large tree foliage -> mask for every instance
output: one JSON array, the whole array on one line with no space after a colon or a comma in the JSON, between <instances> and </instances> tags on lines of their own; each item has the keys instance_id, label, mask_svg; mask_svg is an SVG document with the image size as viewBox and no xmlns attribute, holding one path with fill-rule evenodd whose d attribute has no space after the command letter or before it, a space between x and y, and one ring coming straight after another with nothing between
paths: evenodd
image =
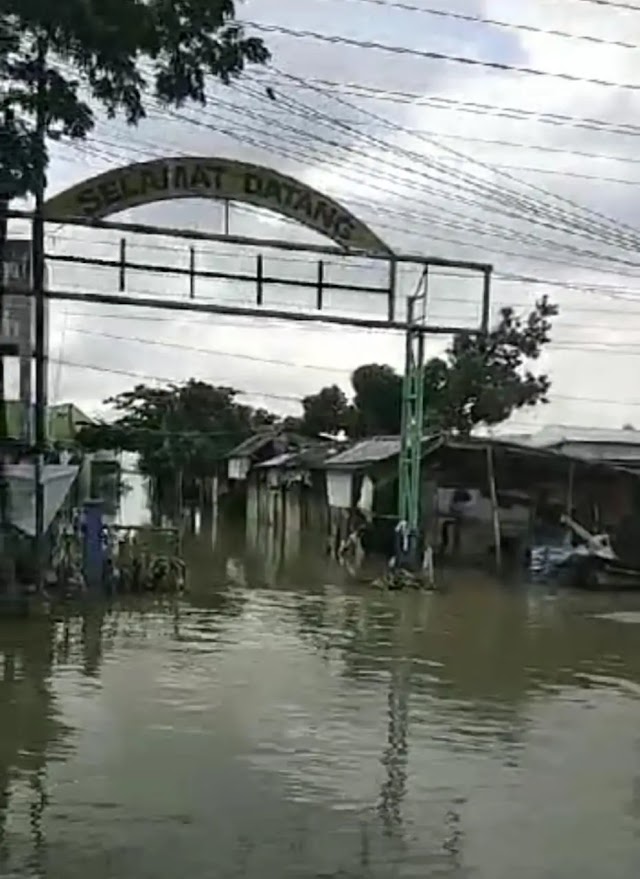
<instances>
[{"instance_id":1,"label":"large tree foliage","mask_svg":"<svg viewBox=\"0 0 640 879\"><path fill-rule=\"evenodd\" d=\"M270 56L261 39L247 38L235 18L234 0L48 0L0 0L0 326L2 322L3 265L7 225L6 209L12 199L32 194L41 203L45 187L49 139L84 139L94 127L96 107L101 107L111 119L121 112L128 123L137 124L150 106L180 106L191 101L207 104L206 77L214 77L225 83L242 73L246 63L264 63ZM0 355L0 400L4 399L4 368ZM4 522L3 483L0 472L0 521ZM0 440L6 433L6 415L0 410Z\"/></svg>"},{"instance_id":2,"label":"large tree foliage","mask_svg":"<svg viewBox=\"0 0 640 879\"><path fill-rule=\"evenodd\" d=\"M265 411L238 404L236 390L226 387L217 387L193 379L183 384L157 388L141 385L106 401L118 413L114 421L85 427L79 435L79 441L86 450L109 449L139 453L141 472L153 477L161 484L174 484L176 473L181 472L186 495L190 493L200 479L214 475L219 462L225 454L254 431L274 423L276 417Z\"/></svg>"},{"instance_id":3,"label":"large tree foliage","mask_svg":"<svg viewBox=\"0 0 640 879\"><path fill-rule=\"evenodd\" d=\"M496 325L485 335L458 333L443 357L433 358L426 363L424 371L425 429L451 431L464 435L480 424L493 425L506 420L515 410L546 402L550 383L547 374L531 372L530 364L538 360L550 338L551 318L557 314L557 308L545 298L540 299L527 317L520 317L510 308L503 309ZM348 414L341 410L338 418L329 402L336 399L335 389L327 388L305 400L302 427L310 433L319 422L325 432L341 430L346 423L352 436L399 433L401 425L402 377L388 365L370 364L358 368L352 375L353 399Z\"/></svg>"},{"instance_id":4,"label":"large tree foliage","mask_svg":"<svg viewBox=\"0 0 640 879\"><path fill-rule=\"evenodd\" d=\"M236 390L192 380L184 384L157 388L140 385L107 401L115 409L117 418L111 422L84 429L79 441L88 449L107 448L139 452L141 469L161 483L172 483L178 471L183 475L186 496L201 478L212 475L223 456L251 433L268 425L290 430L301 430L309 435L346 431L353 437L400 432L402 377L389 366L371 364L359 367L352 375L354 394L351 404L339 386L329 386L303 400L303 418L281 420L271 413L238 404ZM485 337L458 334L444 357L431 359L425 366L425 430L448 430L465 435L477 424L496 424L506 419L514 410L546 401L550 381L546 375L532 373L528 364L538 359L550 335L550 319L558 310L543 298L526 318L517 317L511 309L504 309L496 326Z\"/></svg>"},{"instance_id":5,"label":"large tree foliage","mask_svg":"<svg viewBox=\"0 0 640 879\"><path fill-rule=\"evenodd\" d=\"M354 390L353 407L353 431L355 435L363 436L393 434L398 433L400 428L401 410L402 378L389 365L362 365L352 373L351 382Z\"/></svg>"},{"instance_id":6,"label":"large tree foliage","mask_svg":"<svg viewBox=\"0 0 640 879\"><path fill-rule=\"evenodd\" d=\"M301 430L308 435L315 436L323 433L336 434L342 431L348 431L351 419L351 407L343 390L335 385L323 388L319 393L305 397L302 402L303 410L302 420L297 424L291 424L292 428Z\"/></svg>"},{"instance_id":7,"label":"large tree foliage","mask_svg":"<svg viewBox=\"0 0 640 879\"><path fill-rule=\"evenodd\" d=\"M41 135L56 138L84 138L95 125L94 107L100 104L111 118L121 111L128 123L136 124L145 115L147 108L158 104L180 106L189 101L207 103L206 82L208 75L227 82L242 72L246 63L265 63L269 53L260 39L246 37L240 25L234 21L234 0L65 0L59 3L42 0L0 0L0 165L2 169L0 197L10 198L34 191L36 176L46 167L47 156Z\"/></svg>"},{"instance_id":8,"label":"large tree foliage","mask_svg":"<svg viewBox=\"0 0 640 879\"><path fill-rule=\"evenodd\" d=\"M546 402L551 382L546 374L533 372L529 366L540 358L544 346L550 341L551 319L557 314L558 308L543 297L526 317L517 316L512 308L502 308L497 325L486 335L457 334L444 359L435 359L428 362L425 371L425 396L427 425L467 435L478 424L493 425L506 420L514 411Z\"/></svg>"}]
</instances>

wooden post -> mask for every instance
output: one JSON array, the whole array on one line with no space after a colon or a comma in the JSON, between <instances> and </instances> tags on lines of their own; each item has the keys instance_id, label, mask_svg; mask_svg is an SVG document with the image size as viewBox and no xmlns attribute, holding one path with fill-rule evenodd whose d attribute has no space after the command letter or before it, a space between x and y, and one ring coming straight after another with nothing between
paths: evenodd
<instances>
[{"instance_id":1,"label":"wooden post","mask_svg":"<svg viewBox=\"0 0 640 879\"><path fill-rule=\"evenodd\" d=\"M486 448L487 456L487 467L492 513L496 558L496 573L500 576L502 569L501 534L497 493L493 449L489 444Z\"/></svg>"},{"instance_id":2,"label":"wooden post","mask_svg":"<svg viewBox=\"0 0 640 879\"><path fill-rule=\"evenodd\" d=\"M256 260L256 306L263 306L263 258L262 254L258 254Z\"/></svg>"},{"instance_id":3,"label":"wooden post","mask_svg":"<svg viewBox=\"0 0 640 879\"><path fill-rule=\"evenodd\" d=\"M195 296L195 248L191 245L189 252L189 298L194 300Z\"/></svg>"},{"instance_id":4,"label":"wooden post","mask_svg":"<svg viewBox=\"0 0 640 879\"><path fill-rule=\"evenodd\" d=\"M316 302L316 310L321 311L323 307L324 279L324 264L322 260L319 259L317 269L317 279Z\"/></svg>"},{"instance_id":5,"label":"wooden post","mask_svg":"<svg viewBox=\"0 0 640 879\"><path fill-rule=\"evenodd\" d=\"M573 501L575 470L575 464L572 460L569 465L567 490L566 511L567 516L572 517Z\"/></svg>"},{"instance_id":6,"label":"wooden post","mask_svg":"<svg viewBox=\"0 0 640 879\"><path fill-rule=\"evenodd\" d=\"M119 292L124 293L126 289L126 240L123 236L120 241L119 262Z\"/></svg>"}]
</instances>

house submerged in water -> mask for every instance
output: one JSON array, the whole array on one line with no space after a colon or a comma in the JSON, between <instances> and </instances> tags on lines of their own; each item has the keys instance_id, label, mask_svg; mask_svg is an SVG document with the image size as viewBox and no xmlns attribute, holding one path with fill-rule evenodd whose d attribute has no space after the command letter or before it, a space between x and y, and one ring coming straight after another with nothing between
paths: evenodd
<instances>
[{"instance_id":1,"label":"house submerged in water","mask_svg":"<svg viewBox=\"0 0 640 879\"><path fill-rule=\"evenodd\" d=\"M640 511L640 435L632 431L607 432L606 436L577 439L548 430L545 436L461 438L443 435L424 437L422 457L422 504L425 540L441 558L473 564L521 561L527 549L566 514L591 532L606 531L626 544L625 552L634 552L636 542L640 564L640 531L630 524ZM261 531L284 534L296 549L302 548L306 534L325 543L334 556L356 523L366 520L373 525L381 554L389 555L390 535L397 524L400 436L371 437L348 445L295 438L288 445L280 435L280 446L272 434L269 442L255 437L230 453L229 473L243 479L247 535L252 542Z\"/></svg>"}]
</instances>

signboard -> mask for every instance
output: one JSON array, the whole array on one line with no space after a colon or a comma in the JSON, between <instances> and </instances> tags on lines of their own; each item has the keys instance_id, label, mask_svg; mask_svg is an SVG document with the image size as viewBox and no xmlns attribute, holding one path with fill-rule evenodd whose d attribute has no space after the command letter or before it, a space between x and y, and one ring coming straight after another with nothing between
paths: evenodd
<instances>
[{"instance_id":1,"label":"signboard","mask_svg":"<svg viewBox=\"0 0 640 879\"><path fill-rule=\"evenodd\" d=\"M205 198L237 201L268 209L298 222L331 239L343 248L387 255L391 251L372 230L341 205L295 179L263 167L220 158L189 157L162 159L115 169L94 177L55 196L47 202L45 209L48 216L57 219L84 217L99 219L142 205L167 200L187 198Z\"/></svg>"},{"instance_id":2,"label":"signboard","mask_svg":"<svg viewBox=\"0 0 640 879\"><path fill-rule=\"evenodd\" d=\"M32 340L33 304L30 296L14 295L19 292L29 293L31 285L31 249L30 242L26 240L8 240L5 244L4 269L5 291L3 306L3 319L1 333L4 340L18 343L21 356L29 356Z\"/></svg>"},{"instance_id":3,"label":"signboard","mask_svg":"<svg viewBox=\"0 0 640 879\"><path fill-rule=\"evenodd\" d=\"M33 297L19 294L29 293L31 289L31 241L24 239L10 239L5 242L4 263L5 292L3 299L3 318L0 333L2 341L17 344L19 360L19 398L25 413L30 411L32 398L32 356L35 339L35 318ZM48 354L48 303L45 301L45 354ZM26 435L26 423L22 432Z\"/></svg>"}]
</instances>

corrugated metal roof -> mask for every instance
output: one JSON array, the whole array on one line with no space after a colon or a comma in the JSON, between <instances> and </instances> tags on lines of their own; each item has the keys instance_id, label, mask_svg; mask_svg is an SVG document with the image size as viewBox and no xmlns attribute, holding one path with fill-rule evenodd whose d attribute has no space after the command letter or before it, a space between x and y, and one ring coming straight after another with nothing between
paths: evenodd
<instances>
[{"instance_id":1,"label":"corrugated metal roof","mask_svg":"<svg viewBox=\"0 0 640 879\"><path fill-rule=\"evenodd\" d=\"M327 444L325 445L311 446L300 451L292 451L278 455L257 465L258 468L291 468L298 467L311 469L323 467L328 457L333 454L335 446Z\"/></svg>"},{"instance_id":2,"label":"corrugated metal roof","mask_svg":"<svg viewBox=\"0 0 640 879\"><path fill-rule=\"evenodd\" d=\"M261 449L265 445L275 439L277 434L273 431L266 431L257 433L249 437L229 452L227 457L231 458L242 457L249 457Z\"/></svg>"},{"instance_id":3,"label":"corrugated metal roof","mask_svg":"<svg viewBox=\"0 0 640 879\"><path fill-rule=\"evenodd\" d=\"M568 443L607 444L622 445L640 447L640 431L624 429L586 428L557 425L548 425L520 440L522 444L529 445L533 447L546 447L562 445Z\"/></svg>"},{"instance_id":4,"label":"corrugated metal roof","mask_svg":"<svg viewBox=\"0 0 640 879\"><path fill-rule=\"evenodd\" d=\"M399 454L400 450L400 436L381 436L364 439L345 451L328 458L324 465L328 468L335 469L363 466L385 460Z\"/></svg>"},{"instance_id":5,"label":"corrugated metal roof","mask_svg":"<svg viewBox=\"0 0 640 879\"><path fill-rule=\"evenodd\" d=\"M298 452L288 452L277 455L257 465L255 469L279 468L284 467L298 457Z\"/></svg>"}]
</instances>

